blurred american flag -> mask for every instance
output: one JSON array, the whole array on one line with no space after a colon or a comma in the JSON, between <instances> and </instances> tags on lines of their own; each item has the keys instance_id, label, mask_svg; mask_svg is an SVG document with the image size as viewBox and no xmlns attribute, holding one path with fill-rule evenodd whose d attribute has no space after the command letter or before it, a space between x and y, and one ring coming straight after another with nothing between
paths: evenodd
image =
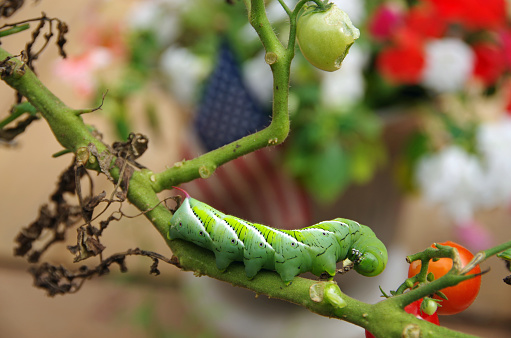
<instances>
[{"instance_id":1,"label":"blurred american flag","mask_svg":"<svg viewBox=\"0 0 511 338\"><path fill-rule=\"evenodd\" d=\"M259 150L230 162L218 168L212 176L206 179L198 179L183 185L190 195L224 212L251 221L288 229L303 227L311 223L311 204L305 192L281 167L279 158L282 150L279 146ZM220 46L216 65L207 82L198 108L193 130L183 144L182 154L185 159L191 159L203 153L217 148L262 129L271 122L270 112L262 108L247 88L242 77L240 66L227 40L223 39Z\"/></svg>"}]
</instances>

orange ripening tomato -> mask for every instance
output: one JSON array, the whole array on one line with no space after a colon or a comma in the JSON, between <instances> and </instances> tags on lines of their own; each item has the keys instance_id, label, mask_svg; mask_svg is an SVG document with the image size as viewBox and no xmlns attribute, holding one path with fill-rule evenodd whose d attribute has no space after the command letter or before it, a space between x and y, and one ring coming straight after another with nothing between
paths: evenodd
<instances>
[{"instance_id":1,"label":"orange ripening tomato","mask_svg":"<svg viewBox=\"0 0 511 338\"><path fill-rule=\"evenodd\" d=\"M477 296L481 285L481 276L476 277L462 282L457 285L440 290L449 299L440 301L437 313L440 315L452 315L463 311L471 305ZM430 261L428 269L437 279L446 274L452 267L452 260L449 258L441 258L437 261ZM469 250L458 244L450 241L439 244L456 248L459 253L462 265L463 266L467 265L472 259L474 255ZM410 264L408 275L409 278L419 273L421 268L421 261L415 261ZM467 274L477 274L481 272L480 266L477 266ZM443 299L435 295L434 298L439 299Z\"/></svg>"}]
</instances>

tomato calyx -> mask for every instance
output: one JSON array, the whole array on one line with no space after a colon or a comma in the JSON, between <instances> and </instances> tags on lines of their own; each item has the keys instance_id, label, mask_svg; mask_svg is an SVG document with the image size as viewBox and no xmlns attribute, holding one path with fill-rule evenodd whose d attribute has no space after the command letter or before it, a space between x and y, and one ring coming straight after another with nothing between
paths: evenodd
<instances>
[{"instance_id":1,"label":"tomato calyx","mask_svg":"<svg viewBox=\"0 0 511 338\"><path fill-rule=\"evenodd\" d=\"M334 4L333 3L323 4L323 6L320 6L316 3L312 4L307 4L303 6L300 10L298 14L299 17L303 15L310 15L316 13L320 13L328 11Z\"/></svg>"}]
</instances>

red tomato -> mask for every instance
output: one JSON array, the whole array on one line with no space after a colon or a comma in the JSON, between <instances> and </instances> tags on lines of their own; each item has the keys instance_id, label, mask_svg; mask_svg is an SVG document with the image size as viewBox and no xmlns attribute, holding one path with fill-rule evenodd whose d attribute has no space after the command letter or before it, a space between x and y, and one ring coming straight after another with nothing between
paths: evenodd
<instances>
[{"instance_id":1,"label":"red tomato","mask_svg":"<svg viewBox=\"0 0 511 338\"><path fill-rule=\"evenodd\" d=\"M437 313L441 315L449 315L458 313L463 311L470 306L475 299L479 291L481 283L481 275L477 277L464 281L455 286L450 287L440 290L449 299L440 301ZM428 272L432 272L437 279L446 274L452 267L452 260L449 258L441 258L437 261L432 261L429 263ZM470 262L473 257L471 252L462 246L450 241L439 244L453 247L457 249L459 253L462 265L463 267ZM409 278L416 275L420 272L421 265L421 261L415 261L410 264L408 275ZM468 273L471 274L476 274L481 272L480 266L477 266ZM435 296L436 300L442 298Z\"/></svg>"},{"instance_id":2,"label":"red tomato","mask_svg":"<svg viewBox=\"0 0 511 338\"><path fill-rule=\"evenodd\" d=\"M403 309L407 312L414 315L418 318L432 323L437 325L441 325L439 323L438 314L436 313L432 314L434 315L429 315L425 313L420 310L420 306L422 302L422 298L410 304ZM375 338L375 336L368 331L366 329L365 334L366 338Z\"/></svg>"}]
</instances>

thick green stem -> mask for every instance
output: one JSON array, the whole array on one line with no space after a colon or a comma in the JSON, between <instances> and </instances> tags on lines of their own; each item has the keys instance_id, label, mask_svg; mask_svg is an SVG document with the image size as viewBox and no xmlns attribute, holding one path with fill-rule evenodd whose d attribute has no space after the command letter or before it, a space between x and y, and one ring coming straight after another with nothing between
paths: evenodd
<instances>
[{"instance_id":1,"label":"thick green stem","mask_svg":"<svg viewBox=\"0 0 511 338\"><path fill-rule=\"evenodd\" d=\"M4 81L23 95L40 113L48 123L56 138L63 147L75 153L79 149L88 148L89 144L93 144L99 153L107 151L106 145L92 135L80 116L77 115L75 110L68 107L41 83L34 73L19 60L0 48L0 75ZM156 194L151 188L148 171L135 171L130 182L128 194L128 199L142 211L148 211L145 215L156 227L162 236L166 237L168 227L165 223L172 215L160 202ZM110 175L117 181L119 177L119 168L112 168ZM93 164L87 163L94 169L98 170L97 161Z\"/></svg>"},{"instance_id":2,"label":"thick green stem","mask_svg":"<svg viewBox=\"0 0 511 338\"><path fill-rule=\"evenodd\" d=\"M0 48L0 61L3 67L0 71L1 77L6 83L17 90L22 95L28 98L31 103L43 116L48 122L56 138L63 147L74 152L81 147L85 147L90 143L94 143L100 152L107 148L103 144L93 137L83 123L82 119L74 114L72 109L68 107L41 83L34 73L23 63L9 54L4 49Z\"/></svg>"},{"instance_id":3,"label":"thick green stem","mask_svg":"<svg viewBox=\"0 0 511 338\"><path fill-rule=\"evenodd\" d=\"M474 267L482 262L488 258L501 252L506 250L511 249L511 241L504 243L495 247L491 248L490 249L478 252L470 262L463 268L462 273L465 273L471 271Z\"/></svg>"},{"instance_id":4,"label":"thick green stem","mask_svg":"<svg viewBox=\"0 0 511 338\"><path fill-rule=\"evenodd\" d=\"M30 26L28 23L12 27L2 30L0 30L0 37L4 37L7 36L12 35L30 28Z\"/></svg>"},{"instance_id":5,"label":"thick green stem","mask_svg":"<svg viewBox=\"0 0 511 338\"><path fill-rule=\"evenodd\" d=\"M192 160L180 162L163 172L154 174L150 177L154 191L159 192L179 184L193 180L200 177L207 178L220 166L234 159L262 148L280 144L287 138L290 128L288 105L290 72L290 67L294 54L294 49L290 51L285 49L273 31L265 12L264 1L260 0L252 0L250 8L250 22L261 39L266 50L267 60L273 72L273 91L272 122L267 128L207 153Z\"/></svg>"},{"instance_id":6,"label":"thick green stem","mask_svg":"<svg viewBox=\"0 0 511 338\"><path fill-rule=\"evenodd\" d=\"M407 335L404 331L412 328L416 334L419 330L422 337L472 337L472 336L435 325L404 312L401 302L393 297L373 305L364 303L348 296L341 292L337 295L342 299L343 307L337 307L325 299L318 301L311 297L311 288L319 283L326 285L333 282L320 282L304 278L296 277L288 287L276 272L262 270L251 280L247 278L243 264L238 262L233 262L225 272L221 272L216 268L215 257L211 251L201 248L189 242L178 240L168 241L175 255L179 258L179 263L183 269L193 271L197 274L204 275L242 287L247 288L259 294L265 294L272 298L277 298L303 306L313 312L323 316L337 318L366 328L378 337L414 337L411 335Z\"/></svg>"},{"instance_id":7,"label":"thick green stem","mask_svg":"<svg viewBox=\"0 0 511 338\"><path fill-rule=\"evenodd\" d=\"M0 121L0 129L2 129L8 125L10 123L14 121L21 116L26 113L28 113L31 115L35 115L37 114L37 110L28 102L24 102L14 106L11 110L11 114L4 119L5 120Z\"/></svg>"}]
</instances>

